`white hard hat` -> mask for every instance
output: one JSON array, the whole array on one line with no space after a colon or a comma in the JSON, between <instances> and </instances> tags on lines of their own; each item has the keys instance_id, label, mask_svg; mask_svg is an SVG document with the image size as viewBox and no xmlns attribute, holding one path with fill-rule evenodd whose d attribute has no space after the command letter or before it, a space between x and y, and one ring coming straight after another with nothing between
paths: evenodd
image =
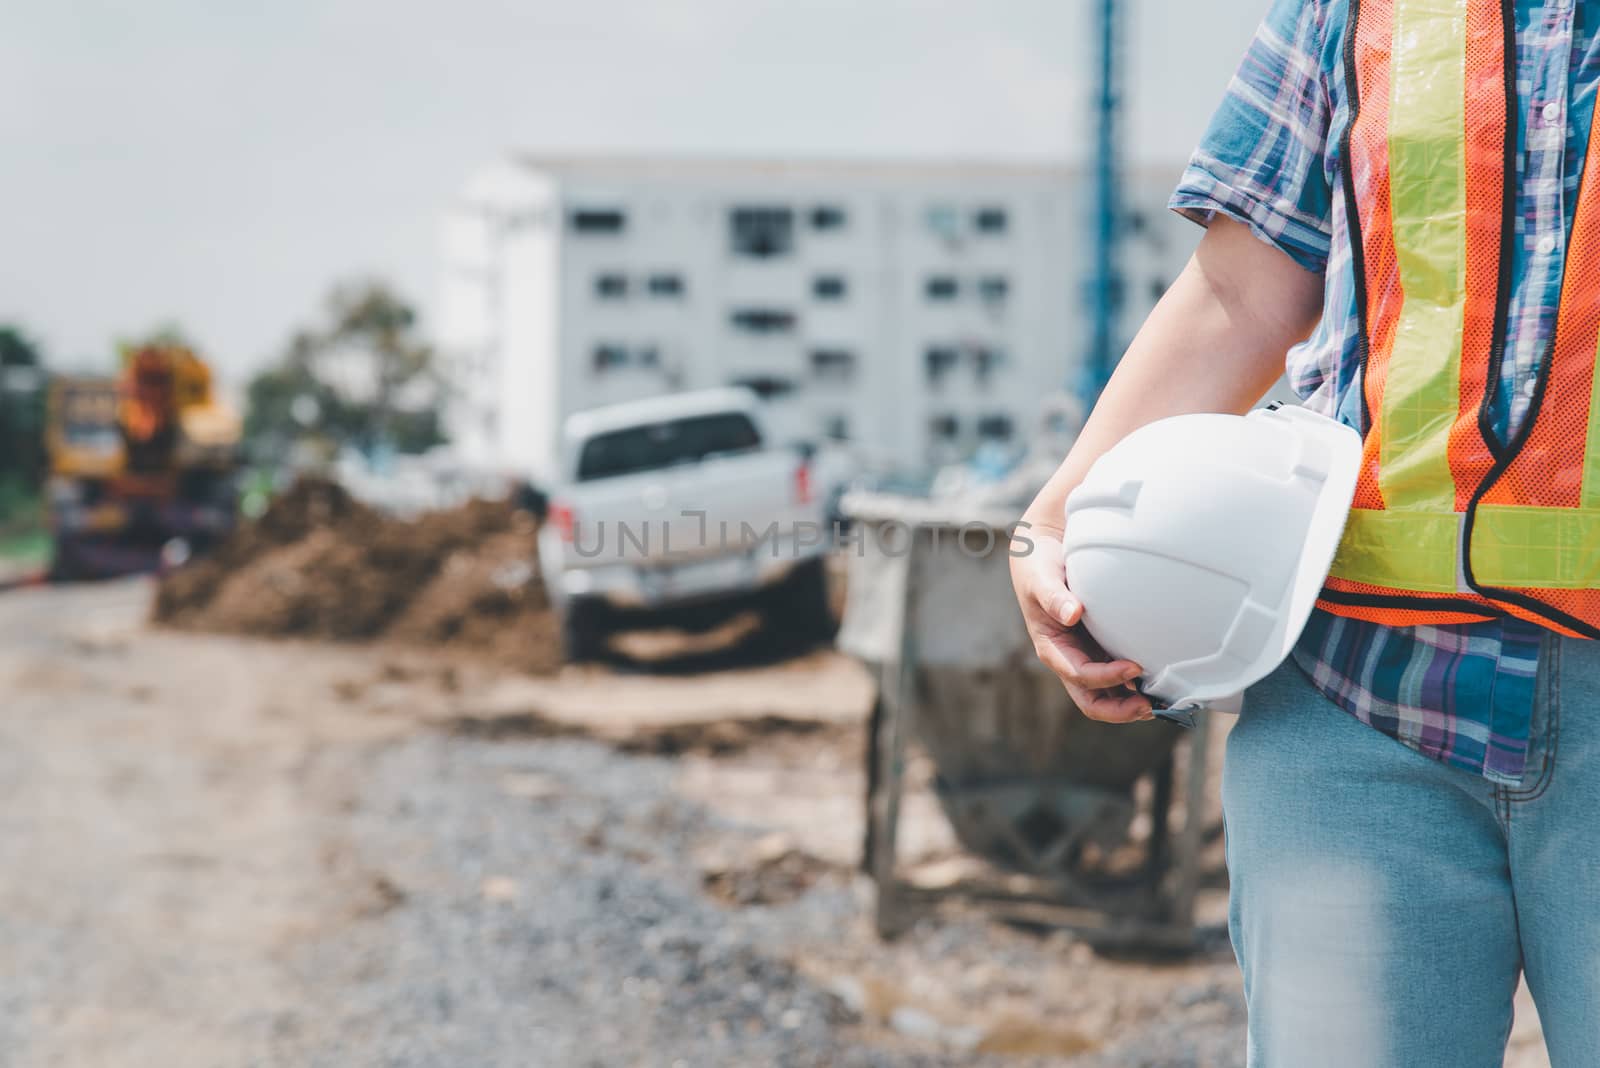
<instances>
[{"instance_id":1,"label":"white hard hat","mask_svg":"<svg viewBox=\"0 0 1600 1068\"><path fill-rule=\"evenodd\" d=\"M1236 693L1270 673L1285 659L1304 627L1335 555L1353 496L1363 448L1357 431L1303 408L1255 410L1246 416L1199 414L1166 418L1136 430L1100 457L1068 499L1064 552L1068 585L1084 606L1083 625L1109 655L1134 661L1145 670L1138 688L1163 708L1187 710Z\"/></svg>"}]
</instances>

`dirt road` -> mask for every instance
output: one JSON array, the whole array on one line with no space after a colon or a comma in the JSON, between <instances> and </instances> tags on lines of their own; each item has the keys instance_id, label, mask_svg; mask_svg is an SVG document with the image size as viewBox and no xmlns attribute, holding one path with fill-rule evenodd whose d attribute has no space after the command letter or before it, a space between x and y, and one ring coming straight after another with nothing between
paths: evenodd
<instances>
[{"instance_id":1,"label":"dirt road","mask_svg":"<svg viewBox=\"0 0 1600 1068\"><path fill-rule=\"evenodd\" d=\"M1227 954L1167 966L1106 961L1063 938L1038 938L957 913L885 947L870 934L852 859L859 836L860 720L870 693L855 666L829 653L711 676L618 675L595 671L531 680L421 651L248 641L148 630L143 583L0 594L0 973L0 1066L311 1065L765 1066L770 1065L1233 1065L1242 1063L1242 1004ZM911 849L936 860L950 845L934 812L912 811ZM1524 1058L1537 1052L1524 1024L1517 1037Z\"/></svg>"},{"instance_id":2,"label":"dirt road","mask_svg":"<svg viewBox=\"0 0 1600 1068\"><path fill-rule=\"evenodd\" d=\"M349 666L347 656L326 656L311 648L262 646L244 657L228 643L144 634L147 589L135 584L111 588L20 591L0 600L0 687L6 695L0 732L0 929L5 946L0 1056L20 1064L225 1064L280 1048L285 1025L311 993L294 969L295 956L323 932L389 903L381 877L356 865L338 811L350 800L348 771L358 768L363 746L337 744L392 734L384 725L328 714L327 687Z\"/></svg>"}]
</instances>

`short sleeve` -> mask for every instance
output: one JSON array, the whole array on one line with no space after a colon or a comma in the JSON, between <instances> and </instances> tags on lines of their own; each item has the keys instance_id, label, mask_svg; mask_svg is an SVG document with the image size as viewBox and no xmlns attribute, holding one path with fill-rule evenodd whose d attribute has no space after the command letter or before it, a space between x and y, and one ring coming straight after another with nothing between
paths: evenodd
<instances>
[{"instance_id":1,"label":"short sleeve","mask_svg":"<svg viewBox=\"0 0 1600 1068\"><path fill-rule=\"evenodd\" d=\"M1246 223L1257 236L1283 251L1310 272L1325 271L1331 244L1331 198L1328 162L1331 110L1326 63L1337 59L1324 51L1328 0L1276 0L1259 28L1170 201L1171 209L1205 226L1219 213Z\"/></svg>"}]
</instances>

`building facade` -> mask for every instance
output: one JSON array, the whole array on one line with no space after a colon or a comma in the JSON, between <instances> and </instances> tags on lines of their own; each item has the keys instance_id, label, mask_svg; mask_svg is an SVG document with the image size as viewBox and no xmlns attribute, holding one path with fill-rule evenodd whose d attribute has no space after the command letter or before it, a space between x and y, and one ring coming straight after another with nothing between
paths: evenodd
<instances>
[{"instance_id":1,"label":"building facade","mask_svg":"<svg viewBox=\"0 0 1600 1068\"><path fill-rule=\"evenodd\" d=\"M1090 237L1086 178L1072 169L1042 166L848 162L836 163L536 157L508 160L477 173L444 221L440 338L457 392L447 425L466 463L545 479L553 472L562 418L584 408L677 390L743 383L769 399L780 432L797 440L846 442L869 464L916 469L960 459L984 442L1019 443L1052 397L1076 382L1089 329L1083 295ZM1132 328L1185 263L1199 232L1161 209L1172 175L1150 175L1136 200L1125 253L1127 325Z\"/></svg>"}]
</instances>

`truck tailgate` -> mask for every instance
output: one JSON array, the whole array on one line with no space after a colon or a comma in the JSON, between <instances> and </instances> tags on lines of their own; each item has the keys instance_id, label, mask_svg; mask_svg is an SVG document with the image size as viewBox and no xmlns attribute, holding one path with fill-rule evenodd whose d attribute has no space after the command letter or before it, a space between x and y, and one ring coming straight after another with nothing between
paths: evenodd
<instances>
[{"instance_id":1,"label":"truck tailgate","mask_svg":"<svg viewBox=\"0 0 1600 1068\"><path fill-rule=\"evenodd\" d=\"M692 559L745 554L758 545L761 552L773 554L795 537L799 525L816 517L814 505L802 502L796 475L804 462L798 455L782 449L707 458L701 462L577 484L564 493L562 501L571 511L574 535L565 547L568 567L590 567L624 563L649 566L682 564ZM800 536L815 538L820 532L811 531Z\"/></svg>"}]
</instances>

